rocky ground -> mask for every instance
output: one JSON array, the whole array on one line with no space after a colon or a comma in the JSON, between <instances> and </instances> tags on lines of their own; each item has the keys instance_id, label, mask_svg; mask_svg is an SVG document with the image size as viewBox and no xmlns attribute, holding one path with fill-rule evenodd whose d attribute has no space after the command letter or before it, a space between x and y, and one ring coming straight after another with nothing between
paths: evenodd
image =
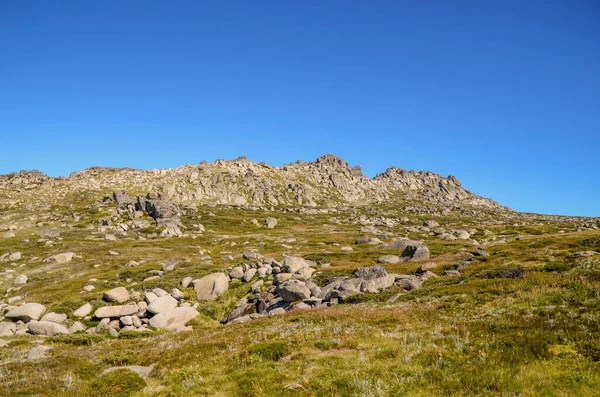
<instances>
[{"instance_id":1,"label":"rocky ground","mask_svg":"<svg viewBox=\"0 0 600 397\"><path fill-rule=\"evenodd\" d=\"M278 168L241 159L168 170L88 169L64 178L51 178L37 172L22 172L0 177L0 394L52 396L298 395L359 396L416 395L594 395L600 388L600 219L521 214L464 190L456 178L392 168L370 180L335 156L325 155L313 163L298 162Z\"/></svg>"}]
</instances>

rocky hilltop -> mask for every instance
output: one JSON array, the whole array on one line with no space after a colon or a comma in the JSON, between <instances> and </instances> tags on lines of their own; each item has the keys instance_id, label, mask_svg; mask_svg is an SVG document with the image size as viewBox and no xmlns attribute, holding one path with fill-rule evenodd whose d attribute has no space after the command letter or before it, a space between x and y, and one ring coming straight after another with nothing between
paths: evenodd
<instances>
[{"instance_id":1,"label":"rocky hilltop","mask_svg":"<svg viewBox=\"0 0 600 397\"><path fill-rule=\"evenodd\" d=\"M343 205L385 204L406 206L405 210L417 213L438 213L444 215L454 211L472 216L480 211L511 212L508 208L502 206L490 199L480 197L464 189L455 176L444 177L430 172L407 171L394 166L372 178L363 175L360 166L350 167L346 161L330 154L325 154L312 163L299 161L278 167L252 162L243 157L232 160L218 160L213 163L202 162L198 165L188 165L171 169L136 170L129 168L110 168L94 167L73 173L68 177L53 178L36 171L26 171L0 176L0 201L11 206L23 204L28 196L50 200L59 199L73 193L77 194L94 193L101 194L120 189L136 193L156 192L179 204L221 204L260 207L295 206L306 207L330 207Z\"/></svg>"}]
</instances>

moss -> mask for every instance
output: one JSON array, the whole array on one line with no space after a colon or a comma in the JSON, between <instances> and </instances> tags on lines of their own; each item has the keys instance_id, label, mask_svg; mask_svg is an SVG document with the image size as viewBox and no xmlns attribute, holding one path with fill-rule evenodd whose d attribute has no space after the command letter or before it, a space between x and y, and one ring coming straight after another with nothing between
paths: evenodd
<instances>
[{"instance_id":1,"label":"moss","mask_svg":"<svg viewBox=\"0 0 600 397\"><path fill-rule=\"evenodd\" d=\"M331 350L336 348L339 347L339 343L335 341L317 341L313 343L314 344L312 345L321 350Z\"/></svg>"},{"instance_id":2,"label":"moss","mask_svg":"<svg viewBox=\"0 0 600 397\"><path fill-rule=\"evenodd\" d=\"M98 334L75 333L75 334L56 335L47 339L52 342L72 345L79 346L89 346L95 343L101 342L107 339L106 335Z\"/></svg>"},{"instance_id":3,"label":"moss","mask_svg":"<svg viewBox=\"0 0 600 397\"><path fill-rule=\"evenodd\" d=\"M127 339L146 338L154 335L156 334L152 331L121 331L119 335L119 339Z\"/></svg>"},{"instance_id":4,"label":"moss","mask_svg":"<svg viewBox=\"0 0 600 397\"><path fill-rule=\"evenodd\" d=\"M140 391L146 386L146 382L140 375L128 370L123 369L121 370L116 370L100 376L92 382L90 384L87 388L85 395L101 397L121 397L130 396Z\"/></svg>"},{"instance_id":5,"label":"moss","mask_svg":"<svg viewBox=\"0 0 600 397\"><path fill-rule=\"evenodd\" d=\"M273 361L277 361L287 355L289 351L288 345L284 342L262 342L251 346L248 350L248 355L255 355L259 356L264 359Z\"/></svg>"},{"instance_id":6,"label":"moss","mask_svg":"<svg viewBox=\"0 0 600 397\"><path fill-rule=\"evenodd\" d=\"M521 266L512 266L508 267L505 267L488 270L481 273L480 276L482 278L492 279L503 278L521 278L525 273L525 269Z\"/></svg>"}]
</instances>

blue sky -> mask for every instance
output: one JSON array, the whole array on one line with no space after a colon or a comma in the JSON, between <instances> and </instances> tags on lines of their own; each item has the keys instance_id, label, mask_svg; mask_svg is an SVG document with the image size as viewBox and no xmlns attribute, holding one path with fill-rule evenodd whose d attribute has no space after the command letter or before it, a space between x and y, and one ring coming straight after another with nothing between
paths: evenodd
<instances>
[{"instance_id":1,"label":"blue sky","mask_svg":"<svg viewBox=\"0 0 600 397\"><path fill-rule=\"evenodd\" d=\"M456 175L467 189L518 210L545 213L600 216L600 4L596 1L262 1L68 1L0 1L0 173L36 168L55 177L94 165L161 168L246 155L249 159L278 165L298 159L312 160L325 153L335 153L371 177L391 166Z\"/></svg>"}]
</instances>

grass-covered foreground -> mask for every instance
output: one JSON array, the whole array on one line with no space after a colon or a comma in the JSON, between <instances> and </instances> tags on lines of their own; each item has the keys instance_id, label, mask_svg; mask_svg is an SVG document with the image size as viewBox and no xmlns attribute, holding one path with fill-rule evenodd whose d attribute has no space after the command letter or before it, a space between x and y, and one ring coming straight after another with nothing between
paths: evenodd
<instances>
[{"instance_id":1,"label":"grass-covered foreground","mask_svg":"<svg viewBox=\"0 0 600 397\"><path fill-rule=\"evenodd\" d=\"M393 287L380 293L355 296L345 304L266 317L242 324L219 325L248 287L233 287L216 301L199 304L201 315L192 322L193 331L174 334L162 331L122 333L117 339L104 334L73 334L46 338L22 334L3 338L8 344L0 349L0 394L8 396L488 396L591 396L600 394L600 255L572 258L576 251L600 251L600 230L576 231L576 226L556 219L521 218L517 221L458 218L436 218L443 228L474 229L474 239L489 241L484 247L491 256L480 257L460 270L461 277L440 276L478 246L463 240L445 241L426 233L408 233L403 226L420 225L427 218L410 216L408 221L393 227L375 226L383 234L422 239L430 249L438 278L427 279L422 289L406 292ZM198 277L245 261L238 255L247 248L279 259L284 252L331 264L314 277L322 284L333 275L349 274L356 268L374 265L379 256L388 252L373 245L357 245L353 242L363 234L357 217L375 217L366 210L314 215L205 207L182 219L190 231L200 222L207 231L180 238L151 238L152 229L140 232L148 238L140 241L133 232L108 242L97 231L97 222L109 211L76 206L55 206L43 227L58 226L62 237L49 245L39 239L39 229L25 212L11 214L5 224L16 224L15 238L0 239L0 253L21 251L23 261L0 263L5 279L0 285L5 299L19 295L25 301L42 303L51 311L68 314L88 301L97 307L105 290L119 285L137 291L160 287L170 291L186 276ZM180 264L162 277L144 283L149 271L170 259L180 259ZM68 250L82 257L64 264L46 264L40 259ZM413 274L421 262L384 265L389 273ZM132 365L153 367L146 377L125 369L102 374L107 368ZM31 347L39 343L49 347L45 359L26 360ZM280 221L274 230L256 226L250 220L262 220L271 215ZM29 282L15 291L10 274L27 274ZM123 267L131 259L141 263L136 268ZM186 300L194 302L193 290L186 292ZM95 285L93 292L82 292L85 285ZM341 246L352 246L353 252L340 251ZM68 215L75 211L80 217L75 221ZM92 318L85 323L90 327L98 323Z\"/></svg>"}]
</instances>

